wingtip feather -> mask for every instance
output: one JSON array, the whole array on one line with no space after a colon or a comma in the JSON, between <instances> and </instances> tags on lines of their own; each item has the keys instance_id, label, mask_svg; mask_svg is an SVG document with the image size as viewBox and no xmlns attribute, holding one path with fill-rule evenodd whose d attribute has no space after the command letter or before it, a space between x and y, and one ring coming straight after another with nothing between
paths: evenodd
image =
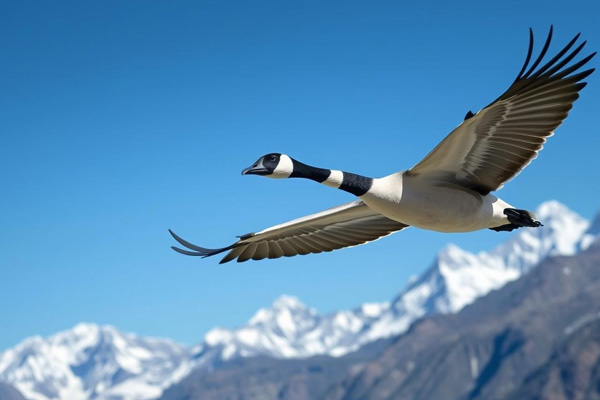
<instances>
[{"instance_id":1,"label":"wingtip feather","mask_svg":"<svg viewBox=\"0 0 600 400\"><path fill-rule=\"evenodd\" d=\"M235 245L235 243L229 246L223 248L211 249L198 246L191 243L187 241L180 237L171 230L169 229L170 234L172 235L175 240L185 247L193 251L193 252L185 250L180 249L173 247L174 250L180 253L188 255L201 256L204 258L212 256L223 252L232 249Z\"/></svg>"},{"instance_id":2,"label":"wingtip feather","mask_svg":"<svg viewBox=\"0 0 600 400\"><path fill-rule=\"evenodd\" d=\"M171 246L172 249L178 253L190 256L202 256L202 254L195 252L185 250L175 247L176 246Z\"/></svg>"}]
</instances>

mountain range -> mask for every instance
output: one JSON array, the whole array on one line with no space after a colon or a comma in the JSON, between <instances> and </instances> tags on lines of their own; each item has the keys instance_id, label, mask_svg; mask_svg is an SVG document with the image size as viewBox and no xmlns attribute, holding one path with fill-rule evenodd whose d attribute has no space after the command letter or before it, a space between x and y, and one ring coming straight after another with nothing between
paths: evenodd
<instances>
[{"instance_id":1,"label":"mountain range","mask_svg":"<svg viewBox=\"0 0 600 400\"><path fill-rule=\"evenodd\" d=\"M587 250L573 256L559 256L546 259L524 276L481 298L454 314L437 314L417 320L404 334L365 345L358 351L341 357L319 356L304 359L244 358L233 360L212 371L196 369L180 382L166 390L160 400L212 400L233 399L258 400L486 400L599 400L600 393L600 243L596 243Z\"/></svg>"},{"instance_id":2,"label":"mountain range","mask_svg":"<svg viewBox=\"0 0 600 400\"><path fill-rule=\"evenodd\" d=\"M546 226L538 229L520 230L492 251L472 254L452 245L442 249L428 269L389 302L364 304L352 310L339 311L323 316L291 296L282 296L269 307L258 310L245 326L233 330L215 328L207 333L199 345L189 348L164 339L150 339L122 333L113 327L82 324L48 338L33 337L0 354L0 381L13 386L29 400L69 399L78 400L142 400L159 398L166 388L194 374L205 374L220 368L263 362L267 364L274 358L289 363L279 372L305 365L307 369L315 357L326 359L330 369L320 367L315 376L323 375L323 385L334 376L340 379L349 372L337 360L350 359L363 364L383 347L381 343L407 331L415 321L429 315L457 313L480 297L519 278L548 257L574 255L590 247L600 234L600 217L591 223L558 202L552 201L541 204L536 213Z\"/></svg>"},{"instance_id":3,"label":"mountain range","mask_svg":"<svg viewBox=\"0 0 600 400\"><path fill-rule=\"evenodd\" d=\"M416 400L443 399L456 400L600 399L599 369L600 365L600 332L598 324L600 313L600 245L595 245L589 250L572 257L557 257L546 259L529 274L484 297L456 314L439 315L417 321L405 334L400 336L378 356L364 365L357 374L345 376L342 380L328 387L328 393L321 397L326 400L355 400L367 398L371 400L397 399Z\"/></svg>"},{"instance_id":4,"label":"mountain range","mask_svg":"<svg viewBox=\"0 0 600 400\"><path fill-rule=\"evenodd\" d=\"M355 309L335 312L322 317L293 297L282 296L269 308L259 310L244 327L233 330L216 328L208 332L203 343L197 348L198 352L220 352L214 356L224 360L240 357L251 357L261 355L279 358L302 358L319 355L341 356L357 349L368 342L401 334L417 319L427 315L441 313L455 313L481 296L518 278L547 257L559 255L572 255L588 247L597 235L592 229L598 222L591 223L555 200L541 204L536 211L537 217L545 223L544 227L533 230L522 230L491 251L472 254L454 245L449 245L441 250L430 267L418 278L411 283L390 302L378 303L366 303Z\"/></svg>"},{"instance_id":5,"label":"mountain range","mask_svg":"<svg viewBox=\"0 0 600 400\"><path fill-rule=\"evenodd\" d=\"M34 337L26 339L15 347L0 354L0 380L17 388L27 399L36 400L59 399L69 400L98 399L151 399L160 396L164 388L189 373L191 353L189 349L168 340L141 338L135 335L122 333L110 326L99 326L92 324L79 324L72 329L59 333L48 338Z\"/></svg>"}]
</instances>

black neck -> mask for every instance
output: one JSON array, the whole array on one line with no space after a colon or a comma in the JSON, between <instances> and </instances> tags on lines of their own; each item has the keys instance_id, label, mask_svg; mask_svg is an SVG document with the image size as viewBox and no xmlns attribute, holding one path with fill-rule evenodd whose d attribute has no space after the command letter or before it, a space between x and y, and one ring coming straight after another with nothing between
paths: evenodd
<instances>
[{"instance_id":1,"label":"black neck","mask_svg":"<svg viewBox=\"0 0 600 400\"><path fill-rule=\"evenodd\" d=\"M342 181L338 188L359 197L365 194L371 187L374 179L367 177L352 173L342 171L343 177ZM289 178L301 178L310 179L319 183L326 184L328 179L332 173L333 170L313 167L292 159L293 165L293 171Z\"/></svg>"},{"instance_id":2,"label":"black neck","mask_svg":"<svg viewBox=\"0 0 600 400\"><path fill-rule=\"evenodd\" d=\"M325 182L329 176L332 170L314 167L307 165L296 160L292 159L293 167L293 171L289 178L304 178L313 180L319 183Z\"/></svg>"}]
</instances>

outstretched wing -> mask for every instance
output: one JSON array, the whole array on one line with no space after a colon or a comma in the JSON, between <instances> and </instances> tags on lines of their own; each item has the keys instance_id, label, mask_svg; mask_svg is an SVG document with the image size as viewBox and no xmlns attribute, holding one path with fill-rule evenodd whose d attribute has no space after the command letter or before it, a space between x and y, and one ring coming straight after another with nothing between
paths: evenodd
<instances>
[{"instance_id":1,"label":"outstretched wing","mask_svg":"<svg viewBox=\"0 0 600 400\"><path fill-rule=\"evenodd\" d=\"M268 228L262 231L241 236L239 241L227 247L216 249L207 249L192 244L184 240L169 230L173 237L181 244L191 250L185 250L175 247L171 247L176 251L186 255L207 257L230 250L220 263L225 263L235 259L239 262L269 258L287 257L312 253L327 252L338 249L367 243L408 227L408 225L392 220L372 210L361 201L355 201L285 223Z\"/></svg>"},{"instance_id":2,"label":"outstretched wing","mask_svg":"<svg viewBox=\"0 0 600 400\"><path fill-rule=\"evenodd\" d=\"M408 171L409 175L441 180L455 183L483 194L499 189L506 182L514 177L536 157L546 140L567 116L575 100L579 97L578 93L586 84L583 80L592 73L594 69L578 72L596 53L592 54L573 64L569 64L585 45L585 41L569 53L580 35L575 36L558 54L541 67L536 69L546 54L552 38L552 26L540 55L528 70L533 48L533 33L530 28L530 40L527 58L517 78L507 91L492 103L475 114L468 113L464 122L452 132L431 152L420 162Z\"/></svg>"}]
</instances>

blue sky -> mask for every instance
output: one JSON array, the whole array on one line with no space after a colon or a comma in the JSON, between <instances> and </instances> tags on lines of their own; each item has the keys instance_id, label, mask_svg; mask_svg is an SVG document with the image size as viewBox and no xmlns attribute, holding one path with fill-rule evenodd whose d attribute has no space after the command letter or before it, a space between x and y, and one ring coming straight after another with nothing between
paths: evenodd
<instances>
[{"instance_id":1,"label":"blue sky","mask_svg":"<svg viewBox=\"0 0 600 400\"><path fill-rule=\"evenodd\" d=\"M445 243L452 242L474 252L504 241L508 234L489 231L449 235L411 229L369 245L321 255L219 266L217 258L201 260L174 254L168 227L193 242L209 247L228 245L238 236L354 199L345 193L300 180L276 181L239 174L261 154L282 151L306 163L379 177L414 165L460 122L468 110L477 111L505 90L520 69L525 56L530 25L541 42L551 22L555 27L554 51L579 31L589 42L589 51L600 49L599 1L464 2L270 1L145 1L107 2L81 0L58 2L5 2L0 18L0 123L2 134L0 161L3 194L0 198L0 305L0 351L33 334L48 335L82 321L112 324L123 330L196 344L211 326L237 327L282 293L294 295L323 312L392 298L413 274L422 272ZM533 209L544 200L557 199L589 219L598 210L598 151L600 147L600 79L594 74L568 119L535 162L498 194L519 208Z\"/></svg>"}]
</instances>

